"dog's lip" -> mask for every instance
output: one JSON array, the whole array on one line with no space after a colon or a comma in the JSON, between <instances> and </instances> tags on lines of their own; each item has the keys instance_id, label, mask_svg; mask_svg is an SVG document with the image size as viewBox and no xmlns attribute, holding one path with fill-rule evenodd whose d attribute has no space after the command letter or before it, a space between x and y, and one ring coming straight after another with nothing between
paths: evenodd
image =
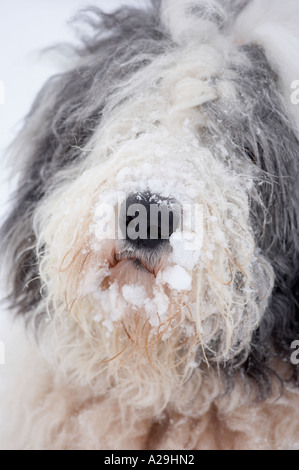
<instances>
[{"instance_id":1,"label":"dog's lip","mask_svg":"<svg viewBox=\"0 0 299 470\"><path fill-rule=\"evenodd\" d=\"M135 255L134 254L134 253L128 251L124 251L122 252L116 253L115 256L116 261L119 262L125 260L133 260L139 259L139 257Z\"/></svg>"},{"instance_id":2,"label":"dog's lip","mask_svg":"<svg viewBox=\"0 0 299 470\"><path fill-rule=\"evenodd\" d=\"M114 266L123 261L125 262L126 261L132 263L136 269L141 269L155 276L156 276L155 269L155 267L149 265L149 263L141 257L134 253L130 251L123 251L125 252L117 253L115 255L115 261Z\"/></svg>"},{"instance_id":3,"label":"dog's lip","mask_svg":"<svg viewBox=\"0 0 299 470\"><path fill-rule=\"evenodd\" d=\"M143 266L144 262L143 261L140 257L137 256L132 254L133 255L123 255L117 256L117 261L119 262L124 261L128 261L133 263L135 267L139 267Z\"/></svg>"}]
</instances>

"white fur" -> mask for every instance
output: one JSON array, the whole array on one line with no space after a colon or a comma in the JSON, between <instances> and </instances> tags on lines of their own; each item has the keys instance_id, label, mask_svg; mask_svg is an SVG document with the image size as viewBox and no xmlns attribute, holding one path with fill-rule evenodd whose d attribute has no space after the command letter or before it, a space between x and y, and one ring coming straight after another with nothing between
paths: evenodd
<instances>
[{"instance_id":1,"label":"white fur","mask_svg":"<svg viewBox=\"0 0 299 470\"><path fill-rule=\"evenodd\" d=\"M213 353L212 339L221 334L220 349L214 352L214 361L230 360L249 344L252 333L258 326L272 288L273 278L271 267L255 249L249 219L248 197L253 187L251 169L241 177L237 160L227 173L227 159L235 160L223 147L214 155L197 140L196 128L205 124L205 119L192 95L201 97L202 102L218 98L224 100L233 99L233 90L223 84L207 86L203 79L223 67L225 63L215 48L204 45L198 48L194 57L190 51L169 56L167 62L149 67L142 74L150 83L160 72L164 77L160 84L147 92L137 91L135 98L109 117L109 122L94 135L93 149L71 180L54 190L51 197L38 208L35 221L40 248L40 261L43 289L57 341L50 342L50 349L56 351L61 365L67 374L81 384L98 379L102 388L114 382L122 391L124 401L130 389L129 400L140 406L160 407L174 392L178 384L187 380L192 372L188 363L195 361L196 343ZM202 204L204 216L202 249L192 253L193 262L188 266L185 262L168 256L163 258L156 277L146 272L138 272L129 261L124 261L116 268L111 268L111 251L120 252L119 243L100 239L97 235L97 208L99 203L117 203L122 196L145 190L175 198L182 204ZM144 307L129 301L131 290L138 285L144 287ZM186 339L188 347L181 350L187 356L179 368L173 368L177 359L176 348ZM166 281L170 273L184 272L185 288L182 282ZM132 390L131 369L137 353L140 359ZM141 372L147 370L147 378L158 372L161 380L152 380L150 389ZM239 291L236 281L238 275L243 279L244 288ZM192 88L176 93L192 78ZM146 349L162 335L156 347ZM48 326L46 335L54 333ZM192 292L188 281L192 279ZM138 315L138 328L134 323Z\"/></svg>"}]
</instances>

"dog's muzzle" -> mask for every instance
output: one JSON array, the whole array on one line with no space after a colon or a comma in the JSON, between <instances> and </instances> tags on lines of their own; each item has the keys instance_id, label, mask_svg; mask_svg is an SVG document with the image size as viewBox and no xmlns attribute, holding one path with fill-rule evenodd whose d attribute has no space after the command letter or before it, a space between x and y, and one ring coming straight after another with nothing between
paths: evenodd
<instances>
[{"instance_id":1,"label":"dog's muzzle","mask_svg":"<svg viewBox=\"0 0 299 470\"><path fill-rule=\"evenodd\" d=\"M178 205L174 198L168 198L148 192L129 195L122 206L120 216L120 228L127 241L134 250L146 250L150 251L159 249L164 246L166 247L169 242L169 237L178 229L180 222L180 212L178 209Z\"/></svg>"}]
</instances>

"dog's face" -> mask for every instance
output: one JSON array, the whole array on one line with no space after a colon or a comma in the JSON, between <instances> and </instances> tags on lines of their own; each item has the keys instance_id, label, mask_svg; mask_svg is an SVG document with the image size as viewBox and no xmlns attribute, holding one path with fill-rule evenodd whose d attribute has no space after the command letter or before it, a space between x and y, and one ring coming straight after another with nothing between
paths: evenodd
<instances>
[{"instance_id":1,"label":"dog's face","mask_svg":"<svg viewBox=\"0 0 299 470\"><path fill-rule=\"evenodd\" d=\"M254 16L255 6L246 11L247 2L232 2L227 12L219 2L211 2L208 9L198 2L168 2L145 11L123 10L114 16L102 16L102 34L87 42L75 69L52 80L41 94L20 137L19 146L25 147L26 164L15 210L6 225L12 247L10 257L18 256L18 272L14 274L14 300L22 313L30 313L48 339L52 333L61 364L76 378L92 380L102 372L110 377L110 383L130 382L132 370L138 371L136 382L148 385L149 376L164 386L164 396L180 379L184 381L207 364L238 370L244 369L263 386L268 381L259 369L278 351L282 355L295 332L296 296L295 290L299 247L297 230L299 193L297 188L299 143L283 97L283 83L267 59L267 50L237 34L227 34L238 13L236 31L241 29L246 14ZM277 343L284 336L283 346Z\"/></svg>"}]
</instances>

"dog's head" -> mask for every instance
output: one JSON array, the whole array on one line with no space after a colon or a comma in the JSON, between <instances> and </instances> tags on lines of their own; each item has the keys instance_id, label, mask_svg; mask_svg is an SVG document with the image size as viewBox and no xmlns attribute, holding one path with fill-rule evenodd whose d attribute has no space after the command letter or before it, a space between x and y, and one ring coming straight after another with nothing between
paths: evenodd
<instances>
[{"instance_id":1,"label":"dog's head","mask_svg":"<svg viewBox=\"0 0 299 470\"><path fill-rule=\"evenodd\" d=\"M15 146L21 171L20 182L13 209L4 227L6 259L11 289L11 303L18 312L35 321L41 334L48 338L52 336L61 366L81 380L94 379L102 372L111 384L129 383L134 372L138 371L136 382L145 384L152 393L148 378L163 385L165 394L180 381L200 373L201 368L217 366L231 381L239 373L255 378L263 393L268 392L273 357L289 358L289 348L298 331L298 305L299 219L299 147L298 136L299 108L291 104L292 82L299 78L299 34L296 28L299 17L297 2L288 0L283 8L278 1L193 1L165 0L152 3L143 9L123 8L111 16L91 9L89 19L95 30L93 37L84 38L73 69L50 80L38 97Z\"/></svg>"}]
</instances>

